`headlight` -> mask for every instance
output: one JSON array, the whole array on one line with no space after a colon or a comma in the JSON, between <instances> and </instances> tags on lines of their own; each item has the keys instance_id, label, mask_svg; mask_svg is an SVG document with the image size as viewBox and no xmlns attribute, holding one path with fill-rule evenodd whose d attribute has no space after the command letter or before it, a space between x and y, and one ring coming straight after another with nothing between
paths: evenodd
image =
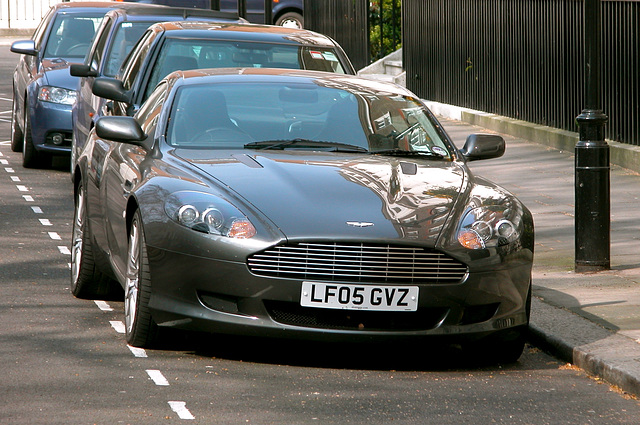
<instances>
[{"instance_id":1,"label":"headlight","mask_svg":"<svg viewBox=\"0 0 640 425\"><path fill-rule=\"evenodd\" d=\"M206 193L191 191L182 191L171 194L165 202L165 211L172 220L184 226L200 232L240 239L247 239L256 235L256 229L246 216L228 202L222 199Z\"/></svg>"},{"instance_id":2,"label":"headlight","mask_svg":"<svg viewBox=\"0 0 640 425\"><path fill-rule=\"evenodd\" d=\"M522 211L515 203L514 205L495 205L489 206L471 207L467 210L462 219L458 228L457 237L460 244L469 249L481 249L498 246L506 245L517 240L521 233L521 223Z\"/></svg>"},{"instance_id":3,"label":"headlight","mask_svg":"<svg viewBox=\"0 0 640 425\"><path fill-rule=\"evenodd\" d=\"M57 87L48 86L44 86L39 89L38 96L38 100L54 103L68 105L72 105L75 103L77 94L76 91Z\"/></svg>"}]
</instances>

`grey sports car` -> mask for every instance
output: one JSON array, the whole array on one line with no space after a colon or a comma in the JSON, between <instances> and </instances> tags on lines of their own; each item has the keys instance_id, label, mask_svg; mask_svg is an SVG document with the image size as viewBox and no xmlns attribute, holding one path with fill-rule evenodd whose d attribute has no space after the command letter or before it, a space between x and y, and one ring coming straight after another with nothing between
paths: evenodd
<instances>
[{"instance_id":1,"label":"grey sports car","mask_svg":"<svg viewBox=\"0 0 640 425\"><path fill-rule=\"evenodd\" d=\"M96 298L124 288L126 339L133 346L152 347L165 327L220 333L333 341L375 341L441 338L488 354L500 361L515 361L522 353L529 320L534 233L532 216L525 206L506 190L469 172L466 161L500 157L506 148L502 137L490 135L470 135L462 151L456 149L436 119L414 94L401 87L350 76L298 70L248 68L177 71L163 80L134 117L103 117L98 120L79 159L75 175L75 218L73 227L72 290L77 297Z\"/></svg>"}]
</instances>

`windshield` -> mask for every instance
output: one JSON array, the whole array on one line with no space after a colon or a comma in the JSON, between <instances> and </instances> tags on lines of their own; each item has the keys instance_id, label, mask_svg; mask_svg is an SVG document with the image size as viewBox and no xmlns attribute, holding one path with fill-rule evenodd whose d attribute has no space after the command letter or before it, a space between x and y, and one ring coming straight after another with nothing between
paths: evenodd
<instances>
[{"instance_id":1,"label":"windshield","mask_svg":"<svg viewBox=\"0 0 640 425\"><path fill-rule=\"evenodd\" d=\"M88 51L96 30L103 18L103 14L91 15L71 15L59 14L54 21L47 43L44 54L44 58L70 57L79 58L84 58Z\"/></svg>"},{"instance_id":2,"label":"windshield","mask_svg":"<svg viewBox=\"0 0 640 425\"><path fill-rule=\"evenodd\" d=\"M214 68L271 68L304 69L344 74L345 72L333 49L294 45L231 41L223 40L188 40L168 39L164 44L155 64L145 92L145 100L162 79L172 72L179 70Z\"/></svg>"},{"instance_id":3,"label":"windshield","mask_svg":"<svg viewBox=\"0 0 640 425\"><path fill-rule=\"evenodd\" d=\"M441 137L422 104L412 97L349 90L312 84L242 83L224 83L226 84L184 86L180 88L173 103L167 133L167 142L173 146L184 148L304 149L313 150L382 153L410 153L448 159L452 157L447 143Z\"/></svg>"}]
</instances>

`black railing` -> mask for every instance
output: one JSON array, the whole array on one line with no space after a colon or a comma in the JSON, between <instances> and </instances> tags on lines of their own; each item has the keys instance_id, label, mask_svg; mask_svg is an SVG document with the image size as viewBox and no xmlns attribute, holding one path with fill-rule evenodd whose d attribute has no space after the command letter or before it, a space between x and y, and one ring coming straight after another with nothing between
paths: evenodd
<instances>
[{"instance_id":1,"label":"black railing","mask_svg":"<svg viewBox=\"0 0 640 425\"><path fill-rule=\"evenodd\" d=\"M401 17L401 0L373 0L370 3L369 35L370 33L370 52L372 60L377 60L395 51L401 47L402 36Z\"/></svg>"},{"instance_id":2,"label":"black railing","mask_svg":"<svg viewBox=\"0 0 640 425\"><path fill-rule=\"evenodd\" d=\"M370 64L370 56L368 26L369 18L369 2L364 0L355 1L339 0L304 0L305 27L332 37L342 46L356 69L360 69Z\"/></svg>"},{"instance_id":3,"label":"black railing","mask_svg":"<svg viewBox=\"0 0 640 425\"><path fill-rule=\"evenodd\" d=\"M403 58L408 88L427 99L497 114L572 131L577 131L575 119L584 106L583 2L578 0L403 0L402 8L403 28ZM640 2L633 0L603 0L603 71L603 109L610 119L606 127L607 138L629 144L640 145Z\"/></svg>"},{"instance_id":4,"label":"black railing","mask_svg":"<svg viewBox=\"0 0 640 425\"><path fill-rule=\"evenodd\" d=\"M357 70L368 65L372 62L391 53L401 47L402 36L401 15L401 0L304 0L305 27L332 37L342 46Z\"/></svg>"}]
</instances>

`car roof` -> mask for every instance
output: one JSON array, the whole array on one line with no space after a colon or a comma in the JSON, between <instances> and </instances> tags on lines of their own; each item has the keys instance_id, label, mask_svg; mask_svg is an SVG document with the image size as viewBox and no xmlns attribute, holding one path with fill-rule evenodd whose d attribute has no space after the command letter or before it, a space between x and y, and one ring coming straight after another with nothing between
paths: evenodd
<instances>
[{"instance_id":1,"label":"car roof","mask_svg":"<svg viewBox=\"0 0 640 425\"><path fill-rule=\"evenodd\" d=\"M77 13L88 12L103 9L105 12L111 9L122 8L127 8L129 4L127 3L112 1L90 1L86 2L65 2L56 4L51 7L55 8L58 13L63 13L70 12ZM139 7L142 5L136 4L134 5ZM150 5L146 5L149 7L154 7Z\"/></svg>"},{"instance_id":2,"label":"car roof","mask_svg":"<svg viewBox=\"0 0 640 425\"><path fill-rule=\"evenodd\" d=\"M214 69L203 69L174 72L165 78L170 86L180 86L221 83L263 83L276 82L284 84L295 83L311 84L329 87L341 88L351 91L391 95L416 96L405 88L396 84L364 78L356 75L340 74L319 71L286 69L282 68L216 68Z\"/></svg>"},{"instance_id":3,"label":"car roof","mask_svg":"<svg viewBox=\"0 0 640 425\"><path fill-rule=\"evenodd\" d=\"M150 19L160 20L164 17L174 17L179 16L183 19L195 19L199 18L214 19L222 19L237 22L248 22L239 18L237 14L213 10L182 7L173 7L151 4L129 3L120 3L121 7L108 12L109 15L117 15L119 19L128 20L139 20Z\"/></svg>"},{"instance_id":4,"label":"car roof","mask_svg":"<svg viewBox=\"0 0 640 425\"><path fill-rule=\"evenodd\" d=\"M267 25L227 23L221 23L186 21L164 22L151 26L154 30L163 32L165 38L203 39L209 38L216 39L227 39L239 41L248 40L283 44L308 45L322 47L335 47L336 43L329 37L309 30Z\"/></svg>"},{"instance_id":5,"label":"car roof","mask_svg":"<svg viewBox=\"0 0 640 425\"><path fill-rule=\"evenodd\" d=\"M131 3L114 1L95 1L93 2L69 2L59 3L53 6L57 13L86 13L98 11L106 14L108 12L112 10L118 11L117 13L133 17L136 16L158 16L156 17L181 15L186 19L192 17L215 18L239 22L248 22L240 18L237 14L212 10L191 8L171 7L162 5L152 4Z\"/></svg>"}]
</instances>

